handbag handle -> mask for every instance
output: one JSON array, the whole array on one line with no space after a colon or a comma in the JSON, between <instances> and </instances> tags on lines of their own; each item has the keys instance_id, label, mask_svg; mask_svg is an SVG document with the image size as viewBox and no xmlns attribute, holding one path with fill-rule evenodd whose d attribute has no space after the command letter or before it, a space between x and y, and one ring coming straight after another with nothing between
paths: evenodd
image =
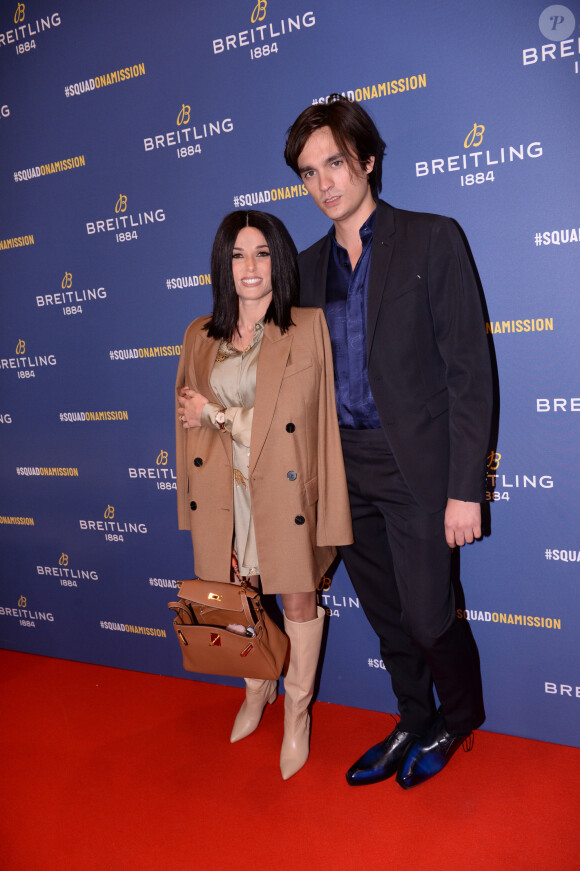
<instances>
[{"instance_id":1,"label":"handbag handle","mask_svg":"<svg viewBox=\"0 0 580 871\"><path fill-rule=\"evenodd\" d=\"M243 581L240 587L240 598L243 610L249 626L254 626L261 622L262 616L262 611L259 593L255 588L253 588Z\"/></svg>"},{"instance_id":2,"label":"handbag handle","mask_svg":"<svg viewBox=\"0 0 580 871\"><path fill-rule=\"evenodd\" d=\"M240 587L240 597L243 610L249 626L255 626L261 622L262 616L261 604L259 591L252 587L247 580L243 579L240 574L238 560L234 551L232 551L231 563L233 573ZM249 606L251 600L254 614Z\"/></svg>"}]
</instances>

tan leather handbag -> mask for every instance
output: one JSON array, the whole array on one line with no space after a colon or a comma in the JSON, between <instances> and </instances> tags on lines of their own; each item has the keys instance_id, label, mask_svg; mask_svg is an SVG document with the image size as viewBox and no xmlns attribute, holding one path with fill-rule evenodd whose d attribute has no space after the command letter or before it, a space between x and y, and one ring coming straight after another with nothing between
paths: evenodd
<instances>
[{"instance_id":1,"label":"tan leather handbag","mask_svg":"<svg viewBox=\"0 0 580 871\"><path fill-rule=\"evenodd\" d=\"M173 625L182 653L184 670L207 674L264 679L277 679L282 672L288 645L288 638L276 625L264 610L258 591L246 583L240 585L194 579L181 582L179 601L167 603L175 613Z\"/></svg>"}]
</instances>

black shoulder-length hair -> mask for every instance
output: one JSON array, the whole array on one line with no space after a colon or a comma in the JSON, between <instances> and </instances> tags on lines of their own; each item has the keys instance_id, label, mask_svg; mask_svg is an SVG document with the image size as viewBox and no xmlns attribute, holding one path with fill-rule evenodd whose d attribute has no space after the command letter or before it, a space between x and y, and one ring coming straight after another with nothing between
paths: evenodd
<instances>
[{"instance_id":1,"label":"black shoulder-length hair","mask_svg":"<svg viewBox=\"0 0 580 871\"><path fill-rule=\"evenodd\" d=\"M299 299L299 276L296 246L284 224L275 216L265 212L237 210L228 214L222 221L217 231L211 254L211 275L213 294L213 315L205 327L211 338L231 340L237 328L238 318L238 300L233 279L232 262L233 249L239 232L247 226L258 229L265 237L270 253L273 297L265 316L265 322L272 321L284 334L292 324L291 308Z\"/></svg>"},{"instance_id":2,"label":"black shoulder-length hair","mask_svg":"<svg viewBox=\"0 0 580 871\"><path fill-rule=\"evenodd\" d=\"M386 146L372 118L359 104L351 101L339 94L335 93L329 96L327 102L308 106L298 117L287 132L287 137L284 155L287 164L300 177L300 172L298 164L299 158L310 136L316 131L324 127L329 127L336 142L342 152L355 158L364 172L370 158L375 157L374 166L368 177L373 199L377 199L382 187L382 164Z\"/></svg>"}]
</instances>

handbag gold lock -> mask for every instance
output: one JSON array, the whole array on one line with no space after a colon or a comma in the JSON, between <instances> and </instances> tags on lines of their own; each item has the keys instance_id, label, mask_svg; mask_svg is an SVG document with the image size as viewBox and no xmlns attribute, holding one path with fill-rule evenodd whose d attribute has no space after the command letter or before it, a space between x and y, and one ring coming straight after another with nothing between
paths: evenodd
<instances>
[{"instance_id":1,"label":"handbag gold lock","mask_svg":"<svg viewBox=\"0 0 580 871\"><path fill-rule=\"evenodd\" d=\"M222 600L222 596L216 593L213 593L213 592L208 594L208 600L213 601L220 601Z\"/></svg>"}]
</instances>

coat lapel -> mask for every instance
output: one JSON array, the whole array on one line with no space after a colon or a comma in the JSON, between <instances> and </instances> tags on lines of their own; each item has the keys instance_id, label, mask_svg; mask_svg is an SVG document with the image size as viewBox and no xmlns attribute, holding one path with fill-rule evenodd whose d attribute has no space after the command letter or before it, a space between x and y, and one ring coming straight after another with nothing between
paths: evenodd
<instances>
[{"instance_id":1,"label":"coat lapel","mask_svg":"<svg viewBox=\"0 0 580 871\"><path fill-rule=\"evenodd\" d=\"M396 231L393 208L379 199L377 206L377 212L373 237L367 303L367 365L370 358L376 327L380 305L387 286L388 271L395 243L395 235Z\"/></svg>"},{"instance_id":2,"label":"coat lapel","mask_svg":"<svg viewBox=\"0 0 580 871\"><path fill-rule=\"evenodd\" d=\"M192 359L195 360L195 370L196 390L207 398L210 402L219 404L219 401L211 389L210 381L210 377L216 357L220 342L218 339L213 339L208 337L206 332L204 331L198 334L195 339L195 345Z\"/></svg>"},{"instance_id":3,"label":"coat lapel","mask_svg":"<svg viewBox=\"0 0 580 871\"><path fill-rule=\"evenodd\" d=\"M220 401L215 395L210 384L210 378L220 343L219 339L209 338L204 330L196 336L194 351L192 359L196 360L195 369L195 379L197 391L207 398L209 402L221 405ZM229 439L224 438L220 439L223 446L230 465L232 462L232 457L231 444Z\"/></svg>"},{"instance_id":4,"label":"coat lapel","mask_svg":"<svg viewBox=\"0 0 580 871\"><path fill-rule=\"evenodd\" d=\"M250 450L250 474L253 472L263 447L271 425L282 381L292 342L292 337L288 332L282 335L278 327L271 322L264 324L264 333L260 348L256 378L256 390Z\"/></svg>"}]
</instances>

